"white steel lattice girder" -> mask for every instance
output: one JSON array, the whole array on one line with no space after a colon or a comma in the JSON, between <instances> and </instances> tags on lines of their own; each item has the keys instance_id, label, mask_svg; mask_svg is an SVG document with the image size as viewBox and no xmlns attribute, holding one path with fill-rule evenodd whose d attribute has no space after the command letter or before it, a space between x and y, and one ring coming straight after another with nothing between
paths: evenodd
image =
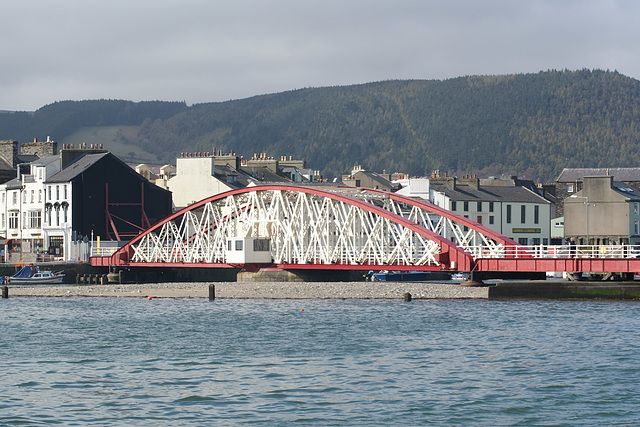
<instances>
[{"instance_id":1,"label":"white steel lattice girder","mask_svg":"<svg viewBox=\"0 0 640 427\"><path fill-rule=\"evenodd\" d=\"M465 217L434 205L425 201L379 190L365 189L359 189L358 197L366 200L371 196L371 201L382 200L384 208L400 215L406 210L403 206L411 207L407 217L412 221L449 240L467 252L471 253L474 258L485 257L500 257L505 255L506 248L520 247L521 245L493 230ZM481 249L484 253L475 253Z\"/></svg>"},{"instance_id":2,"label":"white steel lattice girder","mask_svg":"<svg viewBox=\"0 0 640 427\"><path fill-rule=\"evenodd\" d=\"M430 269L450 269L452 262L459 269L469 269L472 261L471 256L452 242L417 222L375 205L344 194L314 188L289 185L269 185L235 190L202 200L174 214L131 241L112 257L112 264L137 263L149 265L188 264L226 264L226 246L228 237L258 237L270 239L273 262L278 265L412 266Z\"/></svg>"}]
</instances>

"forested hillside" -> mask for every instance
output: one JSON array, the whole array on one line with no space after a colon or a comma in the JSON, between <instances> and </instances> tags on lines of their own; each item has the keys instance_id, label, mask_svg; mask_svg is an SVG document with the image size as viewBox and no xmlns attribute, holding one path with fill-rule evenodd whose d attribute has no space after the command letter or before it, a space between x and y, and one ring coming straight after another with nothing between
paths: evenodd
<instances>
[{"instance_id":1,"label":"forested hillside","mask_svg":"<svg viewBox=\"0 0 640 427\"><path fill-rule=\"evenodd\" d=\"M330 177L347 173L356 163L370 170L426 175L435 169L483 175L507 173L544 181L553 180L564 167L607 167L640 166L640 82L615 72L582 70L578 71L552 71L521 75L459 77L443 81L430 80L390 81L342 87L312 88L219 103L200 104L188 107L182 103L133 103L126 101L107 101L63 102L47 106L30 115L26 113L0 114L0 139L30 140L35 136L51 135L60 142L82 126L135 125L135 131L118 136L125 142L156 154L160 162L173 162L177 154L186 151L212 151L213 147L247 156L263 152L273 156L288 155L307 159L309 167L320 170Z\"/></svg>"}]
</instances>

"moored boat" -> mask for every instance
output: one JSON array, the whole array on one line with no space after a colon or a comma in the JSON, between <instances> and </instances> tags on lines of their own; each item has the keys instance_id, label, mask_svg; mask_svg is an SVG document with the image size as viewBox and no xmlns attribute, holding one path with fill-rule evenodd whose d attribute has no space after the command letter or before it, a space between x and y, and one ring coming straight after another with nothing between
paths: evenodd
<instances>
[{"instance_id":1,"label":"moored boat","mask_svg":"<svg viewBox=\"0 0 640 427\"><path fill-rule=\"evenodd\" d=\"M431 279L431 272L425 271L379 271L381 272L371 274L371 280L376 281L423 281Z\"/></svg>"},{"instance_id":2,"label":"moored boat","mask_svg":"<svg viewBox=\"0 0 640 427\"><path fill-rule=\"evenodd\" d=\"M6 278L6 282L13 285L24 284L56 284L64 282L65 274L61 272L44 271L40 271L38 267L34 266L26 265L19 272L12 276Z\"/></svg>"}]
</instances>

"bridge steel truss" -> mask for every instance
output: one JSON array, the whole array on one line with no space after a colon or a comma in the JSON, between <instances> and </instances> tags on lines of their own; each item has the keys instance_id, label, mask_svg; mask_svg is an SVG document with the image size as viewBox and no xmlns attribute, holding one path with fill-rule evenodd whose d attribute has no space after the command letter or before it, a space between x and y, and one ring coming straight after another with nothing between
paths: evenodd
<instances>
[{"instance_id":1,"label":"bridge steel truss","mask_svg":"<svg viewBox=\"0 0 640 427\"><path fill-rule=\"evenodd\" d=\"M110 257L91 257L92 265L135 266L248 267L227 262L227 241L232 238L252 237L269 239L272 262L271 266L287 269L380 269L470 271L474 268L475 248L483 247L485 252L504 256L505 249L517 243L473 221L428 203L382 191L345 187L324 188L289 185L264 185L234 190L207 198L175 213L133 239Z\"/></svg>"}]
</instances>

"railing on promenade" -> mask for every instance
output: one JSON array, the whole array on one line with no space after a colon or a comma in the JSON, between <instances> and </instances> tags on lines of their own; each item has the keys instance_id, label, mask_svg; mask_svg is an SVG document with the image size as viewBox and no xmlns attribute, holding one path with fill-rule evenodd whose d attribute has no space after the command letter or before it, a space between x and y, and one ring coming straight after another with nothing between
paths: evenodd
<instances>
[{"instance_id":1,"label":"railing on promenade","mask_svg":"<svg viewBox=\"0 0 640 427\"><path fill-rule=\"evenodd\" d=\"M472 246L468 248L474 258L585 258L640 258L640 246L630 245L531 245L529 246L502 246L498 247L476 246Z\"/></svg>"}]
</instances>

